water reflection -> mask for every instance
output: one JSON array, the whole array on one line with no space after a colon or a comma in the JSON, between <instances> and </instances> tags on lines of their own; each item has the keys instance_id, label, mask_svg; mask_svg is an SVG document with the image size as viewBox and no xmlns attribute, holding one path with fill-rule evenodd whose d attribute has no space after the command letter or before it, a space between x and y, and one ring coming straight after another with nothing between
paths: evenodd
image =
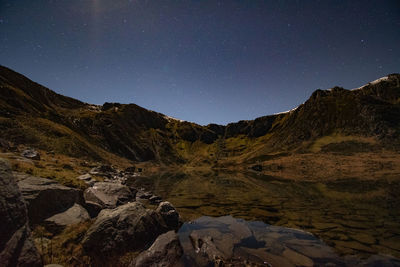
<instances>
[{"instance_id":1,"label":"water reflection","mask_svg":"<svg viewBox=\"0 0 400 267\"><path fill-rule=\"evenodd\" d=\"M355 257L341 257L336 254L333 249L311 234L305 231L283 227L268 225L262 222L256 221L249 222L242 219L236 219L230 216L225 216L216 218L205 216L193 221L185 223L180 229L178 233L184 252L184 266L213 266L220 261L224 261L225 263L248 264L257 264L261 266L395 266L400 264L400 261L388 256L375 256L365 260L358 259Z\"/></svg>"},{"instance_id":2,"label":"water reflection","mask_svg":"<svg viewBox=\"0 0 400 267\"><path fill-rule=\"evenodd\" d=\"M215 217L229 215L251 221L262 221L268 224L306 230L319 237L337 253L341 255L356 255L364 259L374 254L388 254L400 258L400 197L400 182L387 180L371 181L358 179L344 180L339 180L328 182L302 182L276 179L272 177L258 176L251 173L192 173L187 174L164 173L149 177L140 177L131 182L140 187L144 187L174 204L178 209L184 220L188 221L206 215Z\"/></svg>"}]
</instances>

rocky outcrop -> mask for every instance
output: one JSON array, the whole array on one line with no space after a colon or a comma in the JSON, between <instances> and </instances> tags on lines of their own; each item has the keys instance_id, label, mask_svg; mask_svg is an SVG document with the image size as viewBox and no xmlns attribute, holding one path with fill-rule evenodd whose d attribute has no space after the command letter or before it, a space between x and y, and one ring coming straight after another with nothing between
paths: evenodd
<instances>
[{"instance_id":1,"label":"rocky outcrop","mask_svg":"<svg viewBox=\"0 0 400 267\"><path fill-rule=\"evenodd\" d=\"M109 182L98 182L91 187L85 190L84 194L84 198L86 203L95 203L102 207L102 209L107 208L114 208L118 206L134 200L135 198L136 191L132 192L127 186L121 184Z\"/></svg>"},{"instance_id":2,"label":"rocky outcrop","mask_svg":"<svg viewBox=\"0 0 400 267\"><path fill-rule=\"evenodd\" d=\"M27 202L28 214L31 224L37 224L54 215L65 211L71 207L76 203L81 203L82 199L81 192L77 189L64 186L52 180L32 176L27 174L15 173L16 177L18 181L18 185L26 202Z\"/></svg>"},{"instance_id":3,"label":"rocky outcrop","mask_svg":"<svg viewBox=\"0 0 400 267\"><path fill-rule=\"evenodd\" d=\"M20 192L9 167L4 161L0 160L0 244L0 266L42 266L40 257L33 242L30 237L30 231L25 203L24 203Z\"/></svg>"},{"instance_id":4,"label":"rocky outcrop","mask_svg":"<svg viewBox=\"0 0 400 267\"><path fill-rule=\"evenodd\" d=\"M85 208L84 208L78 204L74 204L73 206L66 211L55 215L51 217L46 219L44 222L47 230L51 232L56 233L61 232L66 226L74 224L80 223L89 219L90 219L90 217L88 213Z\"/></svg>"},{"instance_id":5,"label":"rocky outcrop","mask_svg":"<svg viewBox=\"0 0 400 267\"><path fill-rule=\"evenodd\" d=\"M168 230L161 216L155 211L147 209L141 204L137 202L133 202L118 207L114 209L105 209L100 212L96 220L87 232L82 242L84 248L89 255L93 255L97 258L101 257L106 258L116 255L122 254L127 251L146 248L156 239L158 235Z\"/></svg>"},{"instance_id":6,"label":"rocky outcrop","mask_svg":"<svg viewBox=\"0 0 400 267\"><path fill-rule=\"evenodd\" d=\"M131 267L157 266L183 266L182 262L180 261L183 254L183 251L177 234L173 230L163 234L158 237L153 244L149 249L143 252L132 262Z\"/></svg>"}]
</instances>

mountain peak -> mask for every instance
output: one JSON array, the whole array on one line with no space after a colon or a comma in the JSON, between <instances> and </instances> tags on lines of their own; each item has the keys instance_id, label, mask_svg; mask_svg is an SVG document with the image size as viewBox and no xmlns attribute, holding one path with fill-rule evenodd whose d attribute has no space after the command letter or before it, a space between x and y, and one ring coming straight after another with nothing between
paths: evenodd
<instances>
[{"instance_id":1,"label":"mountain peak","mask_svg":"<svg viewBox=\"0 0 400 267\"><path fill-rule=\"evenodd\" d=\"M375 85L379 84L383 82L389 82L396 81L397 83L397 87L400 87L400 74L397 73L393 73L383 77L379 78L364 85L360 87L351 89L352 90L357 90L362 89L366 87L371 85Z\"/></svg>"}]
</instances>

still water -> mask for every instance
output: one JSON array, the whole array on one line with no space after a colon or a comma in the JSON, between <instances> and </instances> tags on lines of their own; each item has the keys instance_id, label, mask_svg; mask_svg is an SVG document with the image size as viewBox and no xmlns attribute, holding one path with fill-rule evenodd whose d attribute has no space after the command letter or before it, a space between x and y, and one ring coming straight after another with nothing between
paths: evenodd
<instances>
[{"instance_id":1,"label":"still water","mask_svg":"<svg viewBox=\"0 0 400 267\"><path fill-rule=\"evenodd\" d=\"M184 221L194 220L202 216L211 216L216 217L229 215L233 217L253 221L263 222L267 225L296 229L312 233L318 239L340 257L356 257L360 259L366 259L374 255L390 255L400 259L400 181L380 180L376 181L357 179L338 180L327 182L308 182L283 180L268 176L260 176L253 173L228 173L224 172L196 173L166 173L145 177L137 177L133 182L136 186L145 188L171 202L178 210Z\"/></svg>"}]
</instances>

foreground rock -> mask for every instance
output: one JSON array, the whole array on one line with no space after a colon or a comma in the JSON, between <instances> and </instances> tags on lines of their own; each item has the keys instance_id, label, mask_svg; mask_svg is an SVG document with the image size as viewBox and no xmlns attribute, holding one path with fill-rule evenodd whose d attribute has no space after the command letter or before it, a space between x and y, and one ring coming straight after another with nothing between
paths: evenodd
<instances>
[{"instance_id":1,"label":"foreground rock","mask_svg":"<svg viewBox=\"0 0 400 267\"><path fill-rule=\"evenodd\" d=\"M24 174L16 174L16 178L18 179L18 185L26 202L27 202L28 214L31 224L36 224L54 215L65 211L71 207L76 203L80 203L82 198L79 190L64 186L54 181L47 179Z\"/></svg>"},{"instance_id":2,"label":"foreground rock","mask_svg":"<svg viewBox=\"0 0 400 267\"><path fill-rule=\"evenodd\" d=\"M131 267L154 266L184 266L180 261L183 254L183 251L177 234L173 231L170 231L164 234L163 234L158 237L150 248L139 255L134 261L131 265Z\"/></svg>"},{"instance_id":3,"label":"foreground rock","mask_svg":"<svg viewBox=\"0 0 400 267\"><path fill-rule=\"evenodd\" d=\"M179 215L176 209L172 205L170 202L165 201L160 203L156 211L161 215L164 220L164 221L169 228L178 230L177 229L179 228Z\"/></svg>"},{"instance_id":4,"label":"foreground rock","mask_svg":"<svg viewBox=\"0 0 400 267\"><path fill-rule=\"evenodd\" d=\"M132 192L127 186L115 183L109 182L98 182L91 187L85 190L84 194L84 198L86 203L95 203L102 207L102 209L106 208L110 209L126 203L135 199L136 191Z\"/></svg>"},{"instance_id":5,"label":"foreground rock","mask_svg":"<svg viewBox=\"0 0 400 267\"><path fill-rule=\"evenodd\" d=\"M30 230L28 222L27 211L20 192L9 167L4 161L0 160L0 252L0 266L42 266L40 257L33 242L30 237Z\"/></svg>"},{"instance_id":6,"label":"foreground rock","mask_svg":"<svg viewBox=\"0 0 400 267\"><path fill-rule=\"evenodd\" d=\"M137 202L125 204L114 209L105 209L100 212L96 220L87 232L82 242L84 248L88 254L92 255L98 259L111 257L115 255L120 255L128 251L146 248L156 239L158 235L169 230L162 218L160 214L152 210L147 209L141 204Z\"/></svg>"},{"instance_id":7,"label":"foreground rock","mask_svg":"<svg viewBox=\"0 0 400 267\"><path fill-rule=\"evenodd\" d=\"M90 217L88 213L85 208L84 208L78 204L74 204L74 206L73 206L66 211L62 213L57 214L45 220L45 225L47 230L54 233L58 233L62 231L66 226L83 222L89 219L90 219Z\"/></svg>"}]
</instances>

